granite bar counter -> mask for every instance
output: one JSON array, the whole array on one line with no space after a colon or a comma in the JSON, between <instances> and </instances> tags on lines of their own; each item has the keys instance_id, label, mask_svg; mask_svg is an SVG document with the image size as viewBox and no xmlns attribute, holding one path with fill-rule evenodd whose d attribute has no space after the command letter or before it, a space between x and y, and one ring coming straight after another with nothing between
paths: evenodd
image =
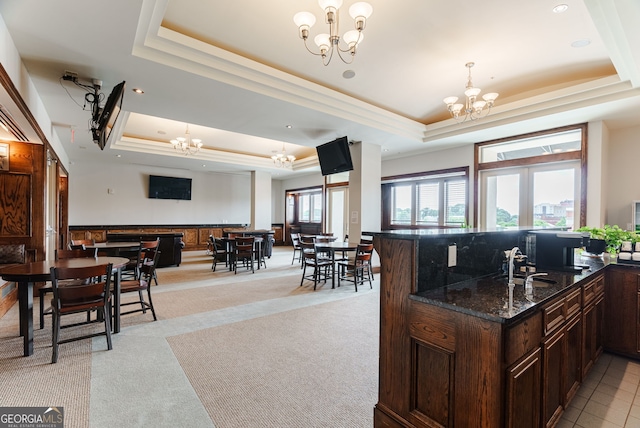
<instances>
[{"instance_id":1,"label":"granite bar counter","mask_svg":"<svg viewBox=\"0 0 640 428\"><path fill-rule=\"evenodd\" d=\"M548 274L533 281L533 292L530 296L526 296L522 281L514 287L513 302L513 310L508 310L508 280L505 274L492 274L413 294L408 297L414 300L502 323L512 323L531 312L537 306L547 302L559 293L598 272L608 264L601 257L583 256L579 255L575 258L577 263L585 268L578 272L540 271Z\"/></svg>"}]
</instances>

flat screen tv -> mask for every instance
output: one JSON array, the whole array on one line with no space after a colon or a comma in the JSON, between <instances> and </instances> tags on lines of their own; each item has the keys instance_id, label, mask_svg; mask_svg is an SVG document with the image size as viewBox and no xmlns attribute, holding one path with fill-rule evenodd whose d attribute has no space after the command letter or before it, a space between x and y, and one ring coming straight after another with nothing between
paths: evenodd
<instances>
[{"instance_id":1,"label":"flat screen tv","mask_svg":"<svg viewBox=\"0 0 640 428\"><path fill-rule=\"evenodd\" d=\"M316 147L318 158L320 164L322 175L325 176L342 172L354 170L347 137L345 136Z\"/></svg>"},{"instance_id":2,"label":"flat screen tv","mask_svg":"<svg viewBox=\"0 0 640 428\"><path fill-rule=\"evenodd\" d=\"M125 87L125 80L114 87L107 100L104 106L100 111L98 117L94 119L94 126L92 129L94 143L98 144L101 150L104 150L112 130L119 115L122 105Z\"/></svg>"},{"instance_id":3,"label":"flat screen tv","mask_svg":"<svg viewBox=\"0 0 640 428\"><path fill-rule=\"evenodd\" d=\"M152 199L164 199L187 200L191 200L191 186L192 180L189 178L183 178L149 175L149 190L148 197Z\"/></svg>"}]
</instances>

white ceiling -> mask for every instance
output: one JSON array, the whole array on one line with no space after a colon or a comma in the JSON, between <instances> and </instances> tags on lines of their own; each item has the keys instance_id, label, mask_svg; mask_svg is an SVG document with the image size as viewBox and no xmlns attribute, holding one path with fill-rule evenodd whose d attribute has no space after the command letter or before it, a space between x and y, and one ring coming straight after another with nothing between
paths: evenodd
<instances>
[{"instance_id":1,"label":"white ceiling","mask_svg":"<svg viewBox=\"0 0 640 428\"><path fill-rule=\"evenodd\" d=\"M353 63L348 66L335 57L327 67L306 51L291 17L298 11L309 10L319 18L310 36L326 31L316 0L241 0L229 1L175 0L24 0L0 2L0 12L71 161L127 162L193 170L243 172L263 169L278 178L319 170L314 147L340 136L382 146L384 158L397 157L542 129L594 120L605 120L610 128L640 125L640 3L636 0L486 0L480 3L461 0L404 0L400 2L369 0L374 9ZM102 80L105 97L120 80L128 82L115 138L103 152L92 142L89 127L90 111L83 109L85 90L60 79L67 70L77 73L81 81ZM462 97L467 76L466 62L474 61L473 83L484 91L501 93L490 116L476 122L459 124L448 118L442 98L453 95ZM206 148L194 156L177 155L168 141L183 134L188 122L192 136L202 138ZM299 159L293 171L274 168L270 156L283 147ZM352 25L346 9L354 2L346 1L340 15L342 33ZM560 2L570 7L559 15L551 11ZM590 45L574 49L572 42L589 39ZM356 73L350 80L342 76L347 69ZM144 89L144 95L133 94L132 87Z\"/></svg>"}]
</instances>

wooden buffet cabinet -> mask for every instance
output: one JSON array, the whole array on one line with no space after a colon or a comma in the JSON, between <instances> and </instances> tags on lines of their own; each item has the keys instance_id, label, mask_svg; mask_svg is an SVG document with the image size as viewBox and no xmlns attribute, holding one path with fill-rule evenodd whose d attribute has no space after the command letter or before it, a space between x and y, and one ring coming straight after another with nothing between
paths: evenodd
<instances>
[{"instance_id":1,"label":"wooden buffet cabinet","mask_svg":"<svg viewBox=\"0 0 640 428\"><path fill-rule=\"evenodd\" d=\"M166 226L148 225L86 226L70 226L70 240L92 239L97 242L103 242L107 240L107 234L123 233L130 234L180 233L183 233L182 239L184 246L184 250L191 250L206 249L208 240L210 235L219 238L223 237L225 230L242 228L244 225L236 224L226 224L224 225L172 225ZM283 245L283 224L275 224L271 227L274 232L275 245Z\"/></svg>"},{"instance_id":2,"label":"wooden buffet cabinet","mask_svg":"<svg viewBox=\"0 0 640 428\"><path fill-rule=\"evenodd\" d=\"M604 349L640 359L640 331L638 324L640 313L640 268L604 264L600 258L589 270L579 274L551 273L558 291L541 283L535 290L540 295L537 301L523 304L515 316L507 316L500 310L484 314L466 309L465 299L491 300L494 294L506 293L506 287L500 288L489 280L472 280L457 289L453 283L445 290L418 291L419 251L425 240L401 238L380 233L373 239L381 261L381 295L379 395L374 411L374 427L491 427L536 428L554 426L573 397L583 379ZM517 291L525 303L522 284Z\"/></svg>"}]
</instances>

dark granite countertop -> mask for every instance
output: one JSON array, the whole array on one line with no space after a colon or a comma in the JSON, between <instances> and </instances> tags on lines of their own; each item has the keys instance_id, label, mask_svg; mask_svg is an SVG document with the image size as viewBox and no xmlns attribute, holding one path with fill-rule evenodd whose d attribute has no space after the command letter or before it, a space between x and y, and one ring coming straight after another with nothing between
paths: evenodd
<instances>
[{"instance_id":1,"label":"dark granite countertop","mask_svg":"<svg viewBox=\"0 0 640 428\"><path fill-rule=\"evenodd\" d=\"M523 316L534 311L537 306L552 299L557 294L603 269L608 263L600 257L576 256L575 264L587 267L580 272L542 271L549 274L540 278L544 281L533 281L533 298L526 298L523 284L515 285L513 296L513 312L508 312L508 293L507 278L503 276L493 275L467 280L435 289L413 294L408 297L414 300L502 323L513 323Z\"/></svg>"}]
</instances>

